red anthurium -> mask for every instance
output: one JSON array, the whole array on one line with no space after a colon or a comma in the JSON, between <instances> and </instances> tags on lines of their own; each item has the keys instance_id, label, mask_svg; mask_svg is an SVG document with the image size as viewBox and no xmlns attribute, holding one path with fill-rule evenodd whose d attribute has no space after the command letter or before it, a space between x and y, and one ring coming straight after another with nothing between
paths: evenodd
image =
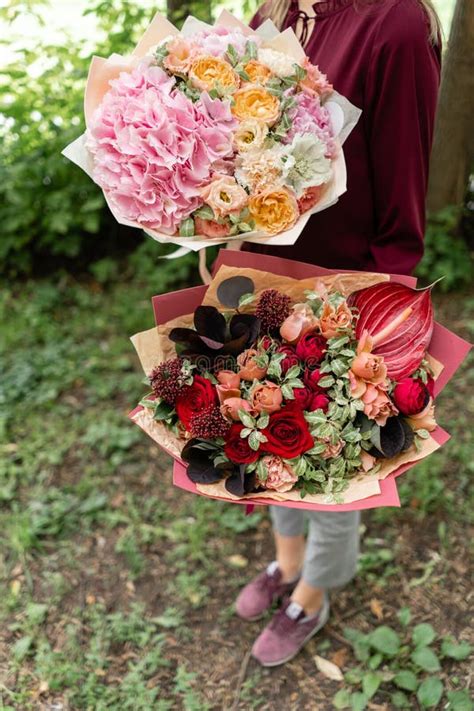
<instances>
[{"instance_id":1,"label":"red anthurium","mask_svg":"<svg viewBox=\"0 0 474 711\"><path fill-rule=\"evenodd\" d=\"M419 367L431 340L434 323L430 289L416 290L395 282L384 282L353 293L350 298L350 305L356 307L359 313L355 335L360 339L365 330L373 339L373 354L383 356L389 378L400 380L410 375Z\"/></svg>"}]
</instances>

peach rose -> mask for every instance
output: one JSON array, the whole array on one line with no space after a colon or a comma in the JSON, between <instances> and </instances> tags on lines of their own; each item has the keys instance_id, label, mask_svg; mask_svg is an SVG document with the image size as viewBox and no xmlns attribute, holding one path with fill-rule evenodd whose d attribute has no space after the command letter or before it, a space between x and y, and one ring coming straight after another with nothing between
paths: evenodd
<instances>
[{"instance_id":1,"label":"peach rose","mask_svg":"<svg viewBox=\"0 0 474 711\"><path fill-rule=\"evenodd\" d=\"M257 229L261 229L269 234L277 234L292 227L299 217L299 212L295 196L293 192L287 188L271 189L271 188L252 196L249 200L249 208L251 215L255 221Z\"/></svg>"},{"instance_id":2,"label":"peach rose","mask_svg":"<svg viewBox=\"0 0 474 711\"><path fill-rule=\"evenodd\" d=\"M236 181L234 177L221 174L216 174L211 182L200 190L201 197L212 209L216 217L220 218L225 216L232 212L241 211L246 205L248 200L248 196L246 192Z\"/></svg>"},{"instance_id":3,"label":"peach rose","mask_svg":"<svg viewBox=\"0 0 474 711\"><path fill-rule=\"evenodd\" d=\"M281 409L283 397L281 387L269 381L265 381L262 383L256 384L252 389L250 395L253 409L258 412L266 412L270 414Z\"/></svg>"},{"instance_id":4,"label":"peach rose","mask_svg":"<svg viewBox=\"0 0 474 711\"><path fill-rule=\"evenodd\" d=\"M375 385L380 385L386 380L387 374L387 369L382 356L376 356L371 353L372 347L372 340L366 331L364 332L358 344L357 351L357 355L351 365L351 369L355 376L360 378Z\"/></svg>"},{"instance_id":5,"label":"peach rose","mask_svg":"<svg viewBox=\"0 0 474 711\"><path fill-rule=\"evenodd\" d=\"M214 56L206 55L195 59L192 63L189 72L189 78L194 87L202 91L210 91L218 84L226 89L234 89L238 87L240 82L239 77L228 62Z\"/></svg>"},{"instance_id":6,"label":"peach rose","mask_svg":"<svg viewBox=\"0 0 474 711\"><path fill-rule=\"evenodd\" d=\"M260 352L255 349L248 349L237 356L237 363L239 367L239 374L242 379L251 381L255 379L260 380L265 376L268 368L257 365L256 360L257 356L263 355L263 352Z\"/></svg>"},{"instance_id":7,"label":"peach rose","mask_svg":"<svg viewBox=\"0 0 474 711\"><path fill-rule=\"evenodd\" d=\"M226 387L231 388L239 388L240 384L240 378L239 374L233 371L229 370L221 370L216 374L216 378L219 384Z\"/></svg>"},{"instance_id":8,"label":"peach rose","mask_svg":"<svg viewBox=\"0 0 474 711\"><path fill-rule=\"evenodd\" d=\"M309 305L302 303L298 303L293 306L290 314L283 323L280 328L280 335L284 341L291 343L295 343L307 332L316 328L318 324L318 320Z\"/></svg>"},{"instance_id":9,"label":"peach rose","mask_svg":"<svg viewBox=\"0 0 474 711\"><path fill-rule=\"evenodd\" d=\"M167 46L168 54L163 61L163 65L170 73L177 74L187 74L189 71L192 63L196 56L197 48L198 47L181 36L177 36L170 41Z\"/></svg>"},{"instance_id":10,"label":"peach rose","mask_svg":"<svg viewBox=\"0 0 474 711\"><path fill-rule=\"evenodd\" d=\"M238 413L242 409L252 414L252 409L249 402L239 397L229 397L221 404L220 409L222 415L226 420L240 421Z\"/></svg>"},{"instance_id":11,"label":"peach rose","mask_svg":"<svg viewBox=\"0 0 474 711\"><path fill-rule=\"evenodd\" d=\"M334 444L327 438L316 440L326 445L326 449L319 455L322 459L327 459L337 457L341 452L345 443L341 440L338 440L338 442Z\"/></svg>"},{"instance_id":12,"label":"peach rose","mask_svg":"<svg viewBox=\"0 0 474 711\"><path fill-rule=\"evenodd\" d=\"M370 419L374 420L380 426L384 426L389 416L398 415L398 411L388 396L384 389L371 383L367 383L367 387L365 392L361 399L364 403L364 414Z\"/></svg>"},{"instance_id":13,"label":"peach rose","mask_svg":"<svg viewBox=\"0 0 474 711\"><path fill-rule=\"evenodd\" d=\"M351 394L353 398L358 399L362 397L365 392L367 388L367 384L363 379L359 378L350 370L348 372L349 377Z\"/></svg>"},{"instance_id":14,"label":"peach rose","mask_svg":"<svg viewBox=\"0 0 474 711\"><path fill-rule=\"evenodd\" d=\"M343 302L338 305L336 309L326 300L323 307L322 312L319 318L319 327L322 335L327 339L334 337L342 330L350 327L352 322L352 314L346 302Z\"/></svg>"},{"instance_id":15,"label":"peach rose","mask_svg":"<svg viewBox=\"0 0 474 711\"><path fill-rule=\"evenodd\" d=\"M233 96L234 100L232 111L236 118L242 121L248 119L256 119L264 122L269 125L273 125L278 120L280 113L280 104L278 98L263 88L257 85L248 85L243 88L236 91Z\"/></svg>"},{"instance_id":16,"label":"peach rose","mask_svg":"<svg viewBox=\"0 0 474 711\"><path fill-rule=\"evenodd\" d=\"M258 480L258 484L268 489L274 490L283 493L291 490L298 479L291 467L287 464L277 455L266 455L261 460L267 475L264 480Z\"/></svg>"},{"instance_id":17,"label":"peach rose","mask_svg":"<svg viewBox=\"0 0 474 711\"><path fill-rule=\"evenodd\" d=\"M231 230L229 225L226 223L222 223L212 220L207 220L197 216L194 218L195 224L195 235L202 235L211 238L223 237L229 235Z\"/></svg>"},{"instance_id":18,"label":"peach rose","mask_svg":"<svg viewBox=\"0 0 474 711\"><path fill-rule=\"evenodd\" d=\"M408 421L410 425L415 431L419 429L425 429L430 432L436 429L437 425L434 414L435 408L433 400L431 398L428 404L423 411L409 418Z\"/></svg>"},{"instance_id":19,"label":"peach rose","mask_svg":"<svg viewBox=\"0 0 474 711\"><path fill-rule=\"evenodd\" d=\"M249 82L255 84L259 84L263 85L270 79L272 75L272 71L268 67L257 60L251 59L244 67L244 71L249 77Z\"/></svg>"},{"instance_id":20,"label":"peach rose","mask_svg":"<svg viewBox=\"0 0 474 711\"><path fill-rule=\"evenodd\" d=\"M256 119L247 119L247 120L240 122L233 136L235 146L240 153L248 151L255 148L261 148L263 145L268 133L268 128L265 123Z\"/></svg>"},{"instance_id":21,"label":"peach rose","mask_svg":"<svg viewBox=\"0 0 474 711\"><path fill-rule=\"evenodd\" d=\"M326 75L321 72L318 67L312 64L307 56L306 56L302 63L302 67L306 70L306 75L304 79L299 82L300 86L310 93L319 95L320 96L324 96L332 91L333 89L332 85L327 80Z\"/></svg>"},{"instance_id":22,"label":"peach rose","mask_svg":"<svg viewBox=\"0 0 474 711\"><path fill-rule=\"evenodd\" d=\"M302 196L297 200L298 207L301 214L309 210L319 202L325 187L324 183L323 185L313 186L305 189Z\"/></svg>"}]
</instances>

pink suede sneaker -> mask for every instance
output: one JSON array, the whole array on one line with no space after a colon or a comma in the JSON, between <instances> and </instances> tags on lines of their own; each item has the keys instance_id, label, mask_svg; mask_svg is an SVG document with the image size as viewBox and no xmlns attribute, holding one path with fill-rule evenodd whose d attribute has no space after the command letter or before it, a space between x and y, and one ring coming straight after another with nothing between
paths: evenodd
<instances>
[{"instance_id":1,"label":"pink suede sneaker","mask_svg":"<svg viewBox=\"0 0 474 711\"><path fill-rule=\"evenodd\" d=\"M329 616L329 602L326 595L321 608L314 616L306 617L303 608L298 603L288 600L274 616L270 623L263 630L254 643L252 650L252 655L262 666L269 667L276 666L287 662L297 655L309 639L321 629L327 621Z\"/></svg>"},{"instance_id":2,"label":"pink suede sneaker","mask_svg":"<svg viewBox=\"0 0 474 711\"><path fill-rule=\"evenodd\" d=\"M254 621L260 619L265 612L270 608L273 603L286 595L290 595L298 582L298 578L291 582L287 583L282 582L282 574L276 561L272 561L267 568L242 589L236 601L235 605L237 614L243 619L250 621Z\"/></svg>"}]
</instances>

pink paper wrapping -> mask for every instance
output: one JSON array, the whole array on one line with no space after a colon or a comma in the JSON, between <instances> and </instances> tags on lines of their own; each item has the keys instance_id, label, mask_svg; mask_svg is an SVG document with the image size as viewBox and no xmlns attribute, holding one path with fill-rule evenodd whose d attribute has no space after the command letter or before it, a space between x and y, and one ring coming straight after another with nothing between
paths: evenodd
<instances>
[{"instance_id":1,"label":"pink paper wrapping","mask_svg":"<svg viewBox=\"0 0 474 711\"><path fill-rule=\"evenodd\" d=\"M402 465L379 482L381 493L364 499L344 504L326 504L308 503L303 499L299 501L283 501L273 500L269 502L256 498L232 499L208 495L209 498L247 505L272 505L303 509L327 511L341 511L362 510L389 506L400 507L400 502L395 479L418 462L413 462ZM214 265L213 271L214 275L222 265L238 268L251 268L297 279L341 273L351 273L351 270L334 270L276 257L232 250L221 249ZM469 352L471 345L436 322L428 353L445 366L435 383L435 396L439 393L454 374ZM152 297L152 302L156 325L161 325L182 315L192 313L202 302L208 287L203 285ZM168 451L173 458L173 484L178 487L194 494L203 495L186 475L186 463ZM417 279L410 276L390 274L390 280L404 284L412 288L416 287ZM441 447L451 436L439 426L430 434ZM139 406L129 413L130 419L143 408Z\"/></svg>"}]
</instances>

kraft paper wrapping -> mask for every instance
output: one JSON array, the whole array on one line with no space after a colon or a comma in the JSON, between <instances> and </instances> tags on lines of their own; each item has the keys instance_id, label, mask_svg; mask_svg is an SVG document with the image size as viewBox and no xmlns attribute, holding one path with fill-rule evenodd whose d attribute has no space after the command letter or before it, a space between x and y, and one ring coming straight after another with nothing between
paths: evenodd
<instances>
[{"instance_id":1,"label":"kraft paper wrapping","mask_svg":"<svg viewBox=\"0 0 474 711\"><path fill-rule=\"evenodd\" d=\"M258 231L222 238L210 238L199 236L189 237L171 236L152 229L145 229L147 234L160 243L177 244L182 248L175 256L224 243L241 243L244 236L245 241L276 245L290 245L295 243L311 215L333 205L346 190L347 175L342 145L360 118L361 111L335 91L327 100L325 105L330 113L339 150L333 164L333 177L327 185L321 200L315 207L303 214L292 228L274 236ZM93 56L85 89L84 106L86 126L90 125L94 113L110 86L110 81L116 78L124 71L131 71L153 46L161 42L166 38L180 33L163 15L156 14L148 28L130 56L112 55L108 58ZM215 24L241 30L250 37L257 35L263 38L262 46L285 52L299 61L305 54L291 27L280 33L272 23L268 21L254 31L224 9ZM93 179L93 160L86 147L86 134L83 134L65 148L62 154L77 165ZM181 33L185 36L210 25L190 16L184 23ZM108 206L119 224L143 229L141 224L127 220L120 215L104 194Z\"/></svg>"},{"instance_id":2,"label":"kraft paper wrapping","mask_svg":"<svg viewBox=\"0 0 474 711\"><path fill-rule=\"evenodd\" d=\"M346 296L355 291L389 279L389 275L365 272L353 273L336 273L303 279L295 279L250 268L240 268L221 264L206 292L201 303L215 306L224 311L217 298L216 293L219 284L226 279L236 275L247 276L253 280L257 297L265 289L273 288L284 290L295 303L305 299L304 291L314 289L316 281L325 285L328 290L338 290ZM351 480L347 489L338 496L344 506L382 493L380 482L402 467L420 460L437 450L443 444L431 436L422 442L419 452L414 447L390 460L379 460L380 470L374 474L362 472ZM168 337L171 329L178 326L192 327L193 313L174 318L153 328L135 335L131 339L146 375L162 361L175 357L176 353L175 347ZM234 501L241 500L251 500L265 502L302 502L306 504L333 505L326 495L306 495L303 500L297 490L282 494L270 491L250 494L239 498L229 493L223 481L210 485L196 485L196 490L203 495ZM130 417L140 427L172 457L183 464L180 455L186 441L167 430L163 423L154 421L151 411L144 408L138 408ZM444 366L429 354L429 359L437 378ZM183 303L183 308L189 308L188 303Z\"/></svg>"}]
</instances>

